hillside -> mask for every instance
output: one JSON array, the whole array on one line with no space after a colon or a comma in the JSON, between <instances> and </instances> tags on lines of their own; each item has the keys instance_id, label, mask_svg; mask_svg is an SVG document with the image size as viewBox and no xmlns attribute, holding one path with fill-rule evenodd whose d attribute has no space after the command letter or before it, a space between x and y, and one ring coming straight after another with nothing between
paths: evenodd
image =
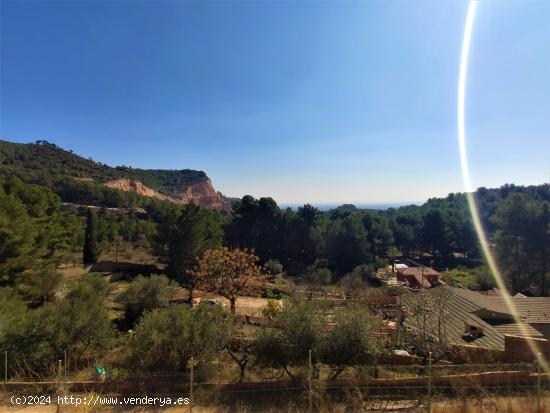
<instances>
[{"instance_id":1,"label":"hillside","mask_svg":"<svg viewBox=\"0 0 550 413\"><path fill-rule=\"evenodd\" d=\"M67 202L86 201L86 199L74 199L74 192L83 193L83 188L99 186L138 194L147 197L151 197L179 204L194 202L200 205L217 209L230 210L230 203L219 193L214 188L205 172L187 169L177 170L140 169L123 166L114 167L82 157L46 141L38 141L34 143L22 144L0 140L0 175L18 177L24 181L47 186L53 189ZM110 206L119 206L111 202Z\"/></svg>"}]
</instances>

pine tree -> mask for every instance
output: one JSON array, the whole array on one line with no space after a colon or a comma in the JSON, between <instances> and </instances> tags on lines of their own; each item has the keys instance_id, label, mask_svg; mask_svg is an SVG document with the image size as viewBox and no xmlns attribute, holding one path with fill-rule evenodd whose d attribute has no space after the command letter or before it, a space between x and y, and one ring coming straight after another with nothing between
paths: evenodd
<instances>
[{"instance_id":1,"label":"pine tree","mask_svg":"<svg viewBox=\"0 0 550 413\"><path fill-rule=\"evenodd\" d=\"M92 209L89 208L87 212L87 220L85 234L84 238L83 255L83 264L88 265L93 264L97 262L99 257L99 252L97 240L96 229L96 223L95 214Z\"/></svg>"},{"instance_id":2,"label":"pine tree","mask_svg":"<svg viewBox=\"0 0 550 413\"><path fill-rule=\"evenodd\" d=\"M219 247L222 243L223 234L220 224L211 212L192 203L185 206L176 224L171 230L170 238L168 244L168 261L167 272L168 276L189 290L189 302L193 301L193 293L195 286L195 279L190 276L189 272L193 267L197 258L207 249Z\"/></svg>"}]
</instances>

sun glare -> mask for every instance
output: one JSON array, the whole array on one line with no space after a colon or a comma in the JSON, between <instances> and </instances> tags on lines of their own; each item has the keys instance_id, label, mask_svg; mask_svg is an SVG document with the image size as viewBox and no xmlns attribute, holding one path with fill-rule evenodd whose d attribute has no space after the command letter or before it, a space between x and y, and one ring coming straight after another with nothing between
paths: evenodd
<instances>
[{"instance_id":1,"label":"sun glare","mask_svg":"<svg viewBox=\"0 0 550 413\"><path fill-rule=\"evenodd\" d=\"M507 307L520 327L523 336L528 336L527 330L518 313L506 286L505 282L490 248L486 234L482 225L474 194L474 189L471 180L466 148L465 117L465 101L468 61L474 21L476 11L479 1L473 0L469 2L465 26L461 55L458 88L458 110L457 114L458 124L458 137L462 174L472 220L481 245L482 251L499 289L503 291L504 301ZM547 361L543 359L533 341L526 341L534 355L539 357L543 368L548 372L550 371Z\"/></svg>"}]
</instances>

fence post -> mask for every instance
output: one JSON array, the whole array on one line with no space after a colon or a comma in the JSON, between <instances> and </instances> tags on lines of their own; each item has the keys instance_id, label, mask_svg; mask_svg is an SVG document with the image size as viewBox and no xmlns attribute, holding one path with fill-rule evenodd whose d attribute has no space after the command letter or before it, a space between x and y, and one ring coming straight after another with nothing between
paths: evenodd
<instances>
[{"instance_id":1,"label":"fence post","mask_svg":"<svg viewBox=\"0 0 550 413\"><path fill-rule=\"evenodd\" d=\"M428 392L427 409L428 413L431 413L431 401L432 381L432 353L430 350L428 360Z\"/></svg>"},{"instance_id":2,"label":"fence post","mask_svg":"<svg viewBox=\"0 0 550 413\"><path fill-rule=\"evenodd\" d=\"M60 400L60 396L62 396L62 375L61 377L62 369L62 361L60 358L58 361L57 377L58 376L57 397L57 403L56 412L59 413L61 412L61 409L59 401Z\"/></svg>"},{"instance_id":3,"label":"fence post","mask_svg":"<svg viewBox=\"0 0 550 413\"><path fill-rule=\"evenodd\" d=\"M308 353L308 388L309 386L308 393L308 412L311 413L312 411L312 350L310 349Z\"/></svg>"},{"instance_id":4,"label":"fence post","mask_svg":"<svg viewBox=\"0 0 550 413\"><path fill-rule=\"evenodd\" d=\"M63 373L64 378L66 378L67 366L67 352L68 351L64 350L64 358Z\"/></svg>"},{"instance_id":5,"label":"fence post","mask_svg":"<svg viewBox=\"0 0 550 413\"><path fill-rule=\"evenodd\" d=\"M8 352L6 349L4 352L4 380L6 384L8 381Z\"/></svg>"},{"instance_id":6,"label":"fence post","mask_svg":"<svg viewBox=\"0 0 550 413\"><path fill-rule=\"evenodd\" d=\"M222 352L220 350L218 357L218 385L221 386L221 377L222 371L221 356Z\"/></svg>"},{"instance_id":7,"label":"fence post","mask_svg":"<svg viewBox=\"0 0 550 413\"><path fill-rule=\"evenodd\" d=\"M541 407L541 367L542 361L541 359L542 355L539 351L539 353L537 353L537 413L541 413L542 412Z\"/></svg>"},{"instance_id":8,"label":"fence post","mask_svg":"<svg viewBox=\"0 0 550 413\"><path fill-rule=\"evenodd\" d=\"M194 359L192 356L190 359L190 379L189 398L189 403L190 401L189 408L189 412L191 413L192 412L193 404L193 391L194 371Z\"/></svg>"}]
</instances>

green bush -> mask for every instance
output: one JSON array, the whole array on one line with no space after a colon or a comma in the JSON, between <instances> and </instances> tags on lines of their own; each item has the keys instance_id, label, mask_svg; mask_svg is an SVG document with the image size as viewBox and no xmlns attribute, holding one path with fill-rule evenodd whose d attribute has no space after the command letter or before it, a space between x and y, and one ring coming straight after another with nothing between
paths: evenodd
<instances>
[{"instance_id":1,"label":"green bush","mask_svg":"<svg viewBox=\"0 0 550 413\"><path fill-rule=\"evenodd\" d=\"M312 284L317 285L329 285L332 281L332 273L328 268L322 267L314 270L307 276L307 281Z\"/></svg>"},{"instance_id":2,"label":"green bush","mask_svg":"<svg viewBox=\"0 0 550 413\"><path fill-rule=\"evenodd\" d=\"M283 272L283 266L278 260L274 259L271 259L267 261L266 266L269 273L273 275L277 275Z\"/></svg>"},{"instance_id":3,"label":"green bush","mask_svg":"<svg viewBox=\"0 0 550 413\"><path fill-rule=\"evenodd\" d=\"M224 348L230 336L232 325L226 312L222 309L215 306L201 307L192 309L184 305L173 305L164 309L158 309L145 313L138 323L129 341L130 361L131 366L139 367L144 366L150 371L186 371L189 359L193 357L198 364L207 362L216 354Z\"/></svg>"},{"instance_id":4,"label":"green bush","mask_svg":"<svg viewBox=\"0 0 550 413\"><path fill-rule=\"evenodd\" d=\"M457 283L469 289L481 291L489 290L495 287L496 283L488 266L483 265L472 269L461 267L453 269L447 273L447 276L450 281Z\"/></svg>"},{"instance_id":5,"label":"green bush","mask_svg":"<svg viewBox=\"0 0 550 413\"><path fill-rule=\"evenodd\" d=\"M370 286L374 287L378 287L382 285L381 281L376 277L376 269L375 265L371 264L362 264L354 269L352 273L354 275L362 280Z\"/></svg>"},{"instance_id":6,"label":"green bush","mask_svg":"<svg viewBox=\"0 0 550 413\"><path fill-rule=\"evenodd\" d=\"M128 326L132 326L145 311L149 311L158 308L168 307L170 301L177 288L176 284L163 275L160 276L156 275L146 278L140 275L131 283L127 290L122 293L119 298L124 305L125 309L125 318Z\"/></svg>"},{"instance_id":7,"label":"green bush","mask_svg":"<svg viewBox=\"0 0 550 413\"><path fill-rule=\"evenodd\" d=\"M88 274L80 280L69 285L64 298L54 302L49 302L34 310L28 309L14 291L8 288L0 288L0 319L2 323L0 330L0 348L7 350L10 355L9 373L36 379L37 375L47 374L56 363L60 355L66 352L69 364L78 364L79 360L93 352L96 353L103 352L109 348L113 337L114 329L104 302L108 289L108 285L105 279L95 274Z\"/></svg>"}]
</instances>

